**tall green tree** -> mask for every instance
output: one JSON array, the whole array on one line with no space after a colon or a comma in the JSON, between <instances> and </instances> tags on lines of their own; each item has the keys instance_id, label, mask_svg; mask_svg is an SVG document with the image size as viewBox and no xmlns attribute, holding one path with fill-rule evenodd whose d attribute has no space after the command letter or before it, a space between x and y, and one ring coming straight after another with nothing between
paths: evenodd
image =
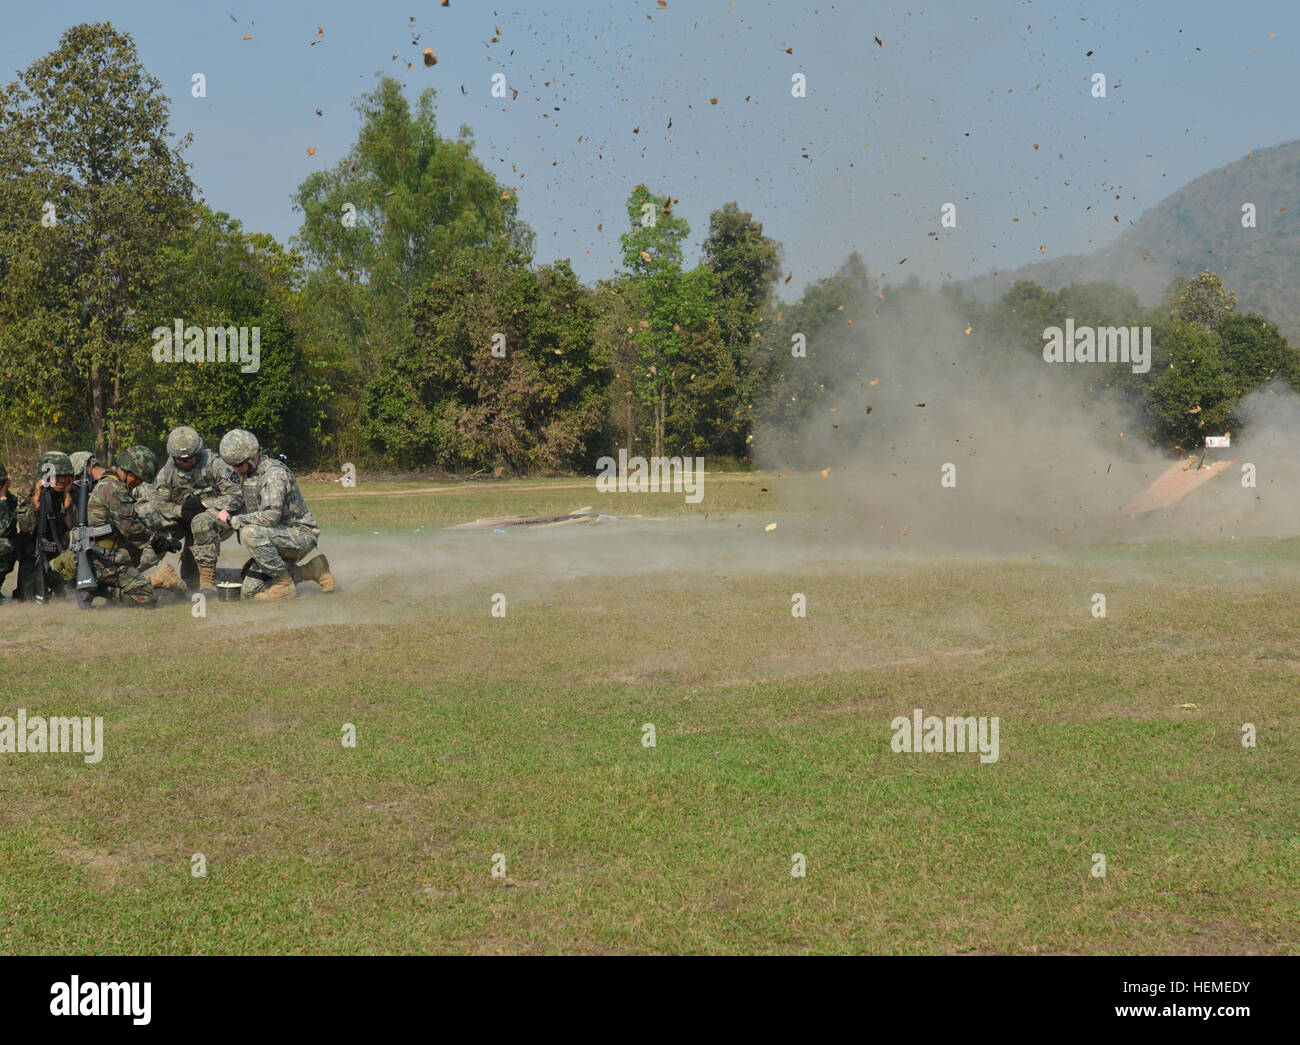
<instances>
[{"instance_id":1,"label":"tall green tree","mask_svg":"<svg viewBox=\"0 0 1300 1045\"><path fill-rule=\"evenodd\" d=\"M632 336L639 356L633 384L638 398L652 411L652 448L655 456L663 456L670 405L682 376L678 369L691 329L703 323L710 312L712 290L710 274L704 267L686 273L682 267L682 246L689 233L689 223L672 213L670 197L654 195L644 185L636 186L627 200L630 229L620 237L628 283L640 313Z\"/></svg>"},{"instance_id":2,"label":"tall green tree","mask_svg":"<svg viewBox=\"0 0 1300 1045\"><path fill-rule=\"evenodd\" d=\"M0 92L0 329L0 379L7 422L20 424L37 434L89 437L100 451L121 442L110 421L127 396L126 371L149 354L152 342L138 311L160 284L166 248L193 222L193 189L182 154L189 138L176 143L167 132L169 106L160 82L143 68L131 37L106 23L76 25L64 33L56 50L32 64Z\"/></svg>"},{"instance_id":3,"label":"tall green tree","mask_svg":"<svg viewBox=\"0 0 1300 1045\"><path fill-rule=\"evenodd\" d=\"M503 186L473 157L473 137L464 125L455 141L441 136L437 130L434 89L425 89L412 107L398 81L386 76L356 103L362 125L355 145L333 169L312 174L301 184L293 202L305 216L295 243L310 270L307 292L317 305L310 318L317 334L351 346L356 378L368 376L383 353L401 341L410 331L407 307L418 290L448 265L455 252L466 247L483 247L502 241L530 255L533 235L518 218L515 192Z\"/></svg>"},{"instance_id":4,"label":"tall green tree","mask_svg":"<svg viewBox=\"0 0 1300 1045\"><path fill-rule=\"evenodd\" d=\"M780 264L780 246L763 234L763 227L750 213L739 210L737 203L730 202L711 213L709 233L703 244L703 258L714 277L713 310L725 344L731 348L750 345L772 295Z\"/></svg>"},{"instance_id":5,"label":"tall green tree","mask_svg":"<svg viewBox=\"0 0 1300 1045\"><path fill-rule=\"evenodd\" d=\"M763 234L763 225L732 201L711 213L709 233L702 246L703 263L711 277L711 332L702 332L689 341L684 360L690 371L669 428L689 429L693 446L736 458L748 457L748 439L755 415L753 403L760 379L757 355L761 328L771 300L780 265L780 244Z\"/></svg>"}]
</instances>

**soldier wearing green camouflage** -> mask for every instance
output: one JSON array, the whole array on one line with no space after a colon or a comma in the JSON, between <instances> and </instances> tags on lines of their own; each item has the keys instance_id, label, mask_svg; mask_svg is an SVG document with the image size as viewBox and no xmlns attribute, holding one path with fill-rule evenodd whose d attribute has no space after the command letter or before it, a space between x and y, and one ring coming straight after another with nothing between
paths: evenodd
<instances>
[{"instance_id":1,"label":"soldier wearing green camouflage","mask_svg":"<svg viewBox=\"0 0 1300 1045\"><path fill-rule=\"evenodd\" d=\"M179 550L179 544L147 527L137 516L131 490L143 482L153 480L157 470L156 457L147 447L135 446L117 456L115 469L104 474L90 492L87 509L87 523L95 537L96 550L90 555L97 585L94 593L115 602L145 608L156 607L158 599L155 588L137 569L143 547L150 546L159 554L167 550Z\"/></svg>"},{"instance_id":2,"label":"soldier wearing green camouflage","mask_svg":"<svg viewBox=\"0 0 1300 1045\"><path fill-rule=\"evenodd\" d=\"M221 542L231 536L233 528L217 519L219 511L237 512L242 505L241 484L230 466L218 455L203 447L202 439L194 429L183 426L172 431L167 438L167 459L153 484L136 489L137 512L145 523L185 542L181 565L181 576L194 587L215 590L214 572L219 557ZM141 569L148 569L154 560L152 549L146 549L141 559Z\"/></svg>"},{"instance_id":3,"label":"soldier wearing green camouflage","mask_svg":"<svg viewBox=\"0 0 1300 1045\"><path fill-rule=\"evenodd\" d=\"M17 497L9 491L10 479L4 464L0 462L0 589L3 589L5 580L17 561ZM0 593L0 604L5 600Z\"/></svg>"},{"instance_id":4,"label":"soldier wearing green camouflage","mask_svg":"<svg viewBox=\"0 0 1300 1045\"><path fill-rule=\"evenodd\" d=\"M68 546L67 534L75 523L75 508L72 497L73 466L67 454L60 451L48 451L39 457L36 477L30 487L18 494L15 512L17 543L18 582L14 595L15 601L34 601L39 593L38 541L50 541L45 549L46 562L51 562ZM53 538L38 534L41 502L44 498L54 513L52 522ZM56 595L65 595L63 577L48 569L45 578L48 591Z\"/></svg>"},{"instance_id":5,"label":"soldier wearing green camouflage","mask_svg":"<svg viewBox=\"0 0 1300 1045\"><path fill-rule=\"evenodd\" d=\"M41 491L48 490L57 495L52 499L61 523L73 524L73 515L75 508L72 503L71 490L74 472L70 456L60 451L47 451L40 456L37 467L37 475L30 486L18 494L17 521L19 533L34 534L37 530Z\"/></svg>"},{"instance_id":6,"label":"soldier wearing green camouflage","mask_svg":"<svg viewBox=\"0 0 1300 1045\"><path fill-rule=\"evenodd\" d=\"M282 461L270 456L261 456L259 443L253 433L237 429L226 433L219 446L220 455L242 480L243 506L241 513L218 512L218 519L236 530L253 561L242 585L242 598L275 599L295 596L297 582L315 579L326 593L336 588L326 557L319 555L300 567L295 565L315 548L321 533L290 470Z\"/></svg>"}]
</instances>

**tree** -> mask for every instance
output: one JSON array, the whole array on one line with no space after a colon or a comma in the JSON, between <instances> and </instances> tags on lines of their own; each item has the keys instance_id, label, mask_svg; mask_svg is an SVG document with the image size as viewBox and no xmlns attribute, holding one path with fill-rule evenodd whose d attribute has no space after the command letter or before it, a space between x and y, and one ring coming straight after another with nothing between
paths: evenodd
<instances>
[{"instance_id":1,"label":"tree","mask_svg":"<svg viewBox=\"0 0 1300 1045\"><path fill-rule=\"evenodd\" d=\"M865 383L861 373L869 320L879 315L875 287L862 257L853 251L833 276L809 284L802 298L789 305L778 304L765 328L766 357L761 368L757 416L755 420L755 445L768 464L782 463L792 467L808 467L822 459L826 445L805 437L813 430L814 418L836 403L840 394Z\"/></svg>"},{"instance_id":2,"label":"tree","mask_svg":"<svg viewBox=\"0 0 1300 1045\"><path fill-rule=\"evenodd\" d=\"M714 277L714 312L725 344L731 348L750 345L771 295L780 266L780 251L777 243L763 235L763 226L747 212L740 211L736 202L730 202L710 214L710 232L703 245L704 260Z\"/></svg>"},{"instance_id":3,"label":"tree","mask_svg":"<svg viewBox=\"0 0 1300 1045\"><path fill-rule=\"evenodd\" d=\"M1014 283L1001 300L1001 308L997 317L999 324L1015 342L1034 354L1041 354L1043 343L1043 331L1052 326L1059 326L1062 322L1061 303L1058 295L1031 281L1021 280Z\"/></svg>"},{"instance_id":4,"label":"tree","mask_svg":"<svg viewBox=\"0 0 1300 1045\"><path fill-rule=\"evenodd\" d=\"M731 201L710 215L710 230L702 249L704 264L711 277L711 331L691 338L683 353L690 371L668 428L689 433L691 445L734 457L747 457L748 439L753 420L752 402L759 382L755 353L761 324L770 303L781 260L779 244L763 235L763 226Z\"/></svg>"},{"instance_id":5,"label":"tree","mask_svg":"<svg viewBox=\"0 0 1300 1045\"><path fill-rule=\"evenodd\" d=\"M1222 277L1206 269L1189 281L1179 277L1171 286L1169 294L1171 315L1176 322L1194 324L1205 330L1215 330L1219 325L1236 306L1236 295L1225 290Z\"/></svg>"},{"instance_id":6,"label":"tree","mask_svg":"<svg viewBox=\"0 0 1300 1045\"><path fill-rule=\"evenodd\" d=\"M748 400L752 384L748 356L744 346L729 348L714 315L704 315L685 330L678 355L670 371L674 394L668 402L664 422L665 440L672 446L686 452L701 454L707 451L717 455L743 459L747 454L747 437L753 420ZM690 274L698 278L707 275L707 270L697 270Z\"/></svg>"},{"instance_id":7,"label":"tree","mask_svg":"<svg viewBox=\"0 0 1300 1045\"><path fill-rule=\"evenodd\" d=\"M75 25L64 33L55 52L33 63L0 93L0 260L0 371L11 420L48 434L90 436L99 452L120 441L109 420L128 395L124 374L150 353L151 341L136 312L160 282L165 248L191 225L194 191L181 155L188 138L173 146L167 135L168 105L161 83L140 64L133 39L107 23Z\"/></svg>"},{"instance_id":8,"label":"tree","mask_svg":"<svg viewBox=\"0 0 1300 1045\"><path fill-rule=\"evenodd\" d=\"M410 332L406 308L417 291L449 264L456 251L466 247L485 247L501 240L529 255L533 235L517 217L517 200L472 156L473 140L468 127L462 127L454 142L437 134L433 88L422 91L413 112L397 80L382 76L376 89L360 98L356 107L363 123L355 146L332 170L314 173L302 183L293 201L305 217L295 242L310 269L309 294L321 304L313 320L320 331L354 346L358 377L369 376L380 356Z\"/></svg>"},{"instance_id":9,"label":"tree","mask_svg":"<svg viewBox=\"0 0 1300 1045\"><path fill-rule=\"evenodd\" d=\"M502 244L486 249L461 249L445 272L416 294L411 310L412 332L408 340L385 356L367 389L363 406L363 431L374 451L409 465L435 462L454 470L488 467L519 472L579 467L590 463L606 418L608 373L603 359L594 350L595 306L565 261L534 272L517 250Z\"/></svg>"},{"instance_id":10,"label":"tree","mask_svg":"<svg viewBox=\"0 0 1300 1045\"><path fill-rule=\"evenodd\" d=\"M595 334L597 349L607 361L612 371L608 393L610 410L607 437L610 448L620 443L633 453L638 441L637 433L649 427L648 413L637 391L640 355L635 339L635 333L640 316L640 307L630 276L598 282L593 292L599 316Z\"/></svg>"},{"instance_id":11,"label":"tree","mask_svg":"<svg viewBox=\"0 0 1300 1045\"><path fill-rule=\"evenodd\" d=\"M1177 323L1167 339L1169 366L1160 374L1151 393L1150 406L1159 426L1158 436L1185 450L1202 446L1205 434L1219 434L1228 430L1234 390L1232 381L1225 369L1218 334L1191 323Z\"/></svg>"},{"instance_id":12,"label":"tree","mask_svg":"<svg viewBox=\"0 0 1300 1045\"><path fill-rule=\"evenodd\" d=\"M1252 314L1225 316L1218 325L1217 332L1221 339L1225 368L1233 383L1234 395L1243 396L1279 377L1285 379L1293 389L1300 391L1300 357L1281 334L1277 326L1260 315Z\"/></svg>"},{"instance_id":13,"label":"tree","mask_svg":"<svg viewBox=\"0 0 1300 1045\"><path fill-rule=\"evenodd\" d=\"M264 445L289 453L295 462L317 459L318 435L322 421L321 390L314 381L315 368L305 361L299 347L296 290L301 261L267 234L245 234L239 222L201 206L199 223L168 251L166 277L157 295L139 312L143 327L171 329L175 317L192 326L227 335L230 327L256 331L257 365L219 362L157 364L150 354L126 374L131 393L114 422L130 441L159 443L166 432L180 424L191 425L212 442L232 427L254 430Z\"/></svg>"},{"instance_id":14,"label":"tree","mask_svg":"<svg viewBox=\"0 0 1300 1045\"><path fill-rule=\"evenodd\" d=\"M709 312L711 288L706 268L687 273L682 270L682 243L689 234L688 222L672 214L669 196L655 196L643 185L637 185L631 193L626 206L631 229L620 238L628 281L640 311L633 335L639 358L634 383L635 394L653 411L653 455L663 456L669 407L679 375L677 369L689 329L703 321Z\"/></svg>"},{"instance_id":15,"label":"tree","mask_svg":"<svg viewBox=\"0 0 1300 1045\"><path fill-rule=\"evenodd\" d=\"M1092 282L1080 284L1073 284L1062 289L1058 294L1060 315L1073 317L1077 326L1087 325L1096 327L1132 325L1143 310L1137 294L1130 288L1112 282Z\"/></svg>"}]
</instances>

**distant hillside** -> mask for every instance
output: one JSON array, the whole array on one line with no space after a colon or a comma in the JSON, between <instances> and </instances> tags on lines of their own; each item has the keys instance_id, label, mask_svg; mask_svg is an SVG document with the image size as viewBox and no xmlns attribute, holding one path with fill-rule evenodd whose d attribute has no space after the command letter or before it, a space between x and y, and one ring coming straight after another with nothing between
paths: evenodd
<instances>
[{"instance_id":1,"label":"distant hillside","mask_svg":"<svg viewBox=\"0 0 1300 1045\"><path fill-rule=\"evenodd\" d=\"M1190 277L1207 267L1223 276L1226 286L1238 296L1238 311L1257 311L1277 323L1292 344L1300 344L1300 168L1300 140L1254 152L1250 155L1199 177L1146 212L1110 246L1088 254L1071 255L965 281L965 290L983 299L1000 297L1015 281L1027 279L1053 290L1076 282L1109 281L1133 287L1145 305L1156 304L1171 279L1181 275ZM1241 205L1255 203L1257 228L1241 227Z\"/></svg>"}]
</instances>

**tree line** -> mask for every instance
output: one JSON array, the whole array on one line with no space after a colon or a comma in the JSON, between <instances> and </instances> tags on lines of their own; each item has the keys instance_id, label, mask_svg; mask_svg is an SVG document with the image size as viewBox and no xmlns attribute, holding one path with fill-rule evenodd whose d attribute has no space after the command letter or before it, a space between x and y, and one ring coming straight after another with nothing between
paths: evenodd
<instances>
[{"instance_id":1,"label":"tree line","mask_svg":"<svg viewBox=\"0 0 1300 1045\"><path fill-rule=\"evenodd\" d=\"M1070 391L1117 395L1132 403L1148 440L1182 449L1240 425L1232 412L1244 395L1277 377L1300 388L1300 358L1266 317L1236 312L1234 297L1213 272L1173 285L1159 304L1146 307L1125 287L1094 283L1054 291L1019 282L998 302L976 302L952 288L878 285L856 253L790 303L780 298L781 249L754 216L730 202L712 211L697 266L684 265L692 232L672 197L637 185L628 196L620 272L591 286L579 280L566 260L536 264L533 232L518 216L518 199L475 159L469 129L450 139L438 133L432 89L409 103L397 81L385 77L357 103L360 131L349 153L334 168L309 175L293 196L302 226L287 246L201 204L179 142L170 137L163 85L142 66L131 38L103 23L69 28L58 46L0 92L0 419L6 457L43 447L158 445L180 423L211 433L246 427L301 466L336 471L344 461L373 469L511 473L592 472L596 458L625 447L647 454L693 454L741 466L753 460L755 439L771 460L808 467L818 454L806 437L811 418L860 374L872 351L872 321L888 315L962 316L984 344L1041 356L1044 330L1068 316L1081 326L1151 326L1155 350L1149 373L1113 366L1102 383L1081 367L1065 368ZM256 372L207 358L160 364L150 352L152 332L178 321L200 328L257 327L260 347Z\"/></svg>"}]
</instances>

